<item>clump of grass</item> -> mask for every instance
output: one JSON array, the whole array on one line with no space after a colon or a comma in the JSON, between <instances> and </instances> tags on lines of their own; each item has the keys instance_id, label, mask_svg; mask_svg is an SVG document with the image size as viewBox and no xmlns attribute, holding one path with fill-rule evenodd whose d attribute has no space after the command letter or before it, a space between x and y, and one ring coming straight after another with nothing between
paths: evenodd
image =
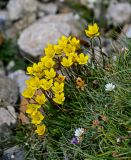
<instances>
[{"instance_id":1,"label":"clump of grass","mask_svg":"<svg viewBox=\"0 0 131 160\"><path fill-rule=\"evenodd\" d=\"M131 54L130 50L125 59L121 53L116 61L111 63L107 71L100 68L96 69L86 68L84 73L80 73L87 85L86 89L82 92L77 89L74 84L68 82L66 89L66 96L68 97L65 104L63 114L61 111L57 111L58 113L50 119L50 124L48 119L49 136L49 140L47 137L48 155L54 159L61 159L68 156L68 159L98 159L102 160L107 159L131 159L131 124L130 120L131 114L131 89L130 76L131 72L130 68ZM86 132L83 140L81 144L76 146L71 144L71 140L75 129L81 127L86 128ZM105 84L111 82L117 86L114 91L110 93L105 93ZM98 120L100 124L93 127L93 120ZM97 84L93 83L97 80Z\"/></svg>"}]
</instances>

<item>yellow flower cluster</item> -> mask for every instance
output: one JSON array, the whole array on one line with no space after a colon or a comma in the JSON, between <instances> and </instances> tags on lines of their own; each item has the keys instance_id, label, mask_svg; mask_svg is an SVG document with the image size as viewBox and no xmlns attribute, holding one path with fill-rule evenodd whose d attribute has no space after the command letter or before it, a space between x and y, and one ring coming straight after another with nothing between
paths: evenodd
<instances>
[{"instance_id":1,"label":"yellow flower cluster","mask_svg":"<svg viewBox=\"0 0 131 160\"><path fill-rule=\"evenodd\" d=\"M42 113L43 109L44 110L43 106L47 101L47 99L52 99L56 104L61 105L62 105L65 100L64 89L64 81L66 77L64 75L60 74L62 69L65 67L70 67L74 65L72 64L77 64L82 65L87 64L89 58L88 55L84 55L84 53L79 53L80 49L80 41L78 40L74 37L68 37L62 36L62 38L58 40L58 44L54 45L50 44L48 44L47 48L44 49L45 54L40 60L38 63L35 63L31 66L27 68L27 74L31 75L30 76L30 79L26 81L27 88L23 91L23 97L29 99L30 104L27 105L27 108L26 113L29 114L30 118L32 119L32 123L36 125L37 129L34 131L39 135L43 135L45 132L45 126L42 121L43 121L44 117ZM40 92L40 94L37 93Z\"/></svg>"}]
</instances>

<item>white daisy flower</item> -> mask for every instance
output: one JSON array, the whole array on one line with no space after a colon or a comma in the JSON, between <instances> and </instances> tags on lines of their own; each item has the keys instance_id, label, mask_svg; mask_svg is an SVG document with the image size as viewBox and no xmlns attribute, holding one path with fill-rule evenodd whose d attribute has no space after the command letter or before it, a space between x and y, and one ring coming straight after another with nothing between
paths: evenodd
<instances>
[{"instance_id":1,"label":"white daisy flower","mask_svg":"<svg viewBox=\"0 0 131 160\"><path fill-rule=\"evenodd\" d=\"M11 159L15 159L15 157L12 153L11 158Z\"/></svg>"},{"instance_id":2,"label":"white daisy flower","mask_svg":"<svg viewBox=\"0 0 131 160\"><path fill-rule=\"evenodd\" d=\"M105 85L105 91L113 91L115 89L115 85L111 84L113 83L109 83Z\"/></svg>"},{"instance_id":3,"label":"white daisy flower","mask_svg":"<svg viewBox=\"0 0 131 160\"><path fill-rule=\"evenodd\" d=\"M85 131L85 129L83 128L78 128L75 130L75 134L73 134L77 137L81 137Z\"/></svg>"}]
</instances>

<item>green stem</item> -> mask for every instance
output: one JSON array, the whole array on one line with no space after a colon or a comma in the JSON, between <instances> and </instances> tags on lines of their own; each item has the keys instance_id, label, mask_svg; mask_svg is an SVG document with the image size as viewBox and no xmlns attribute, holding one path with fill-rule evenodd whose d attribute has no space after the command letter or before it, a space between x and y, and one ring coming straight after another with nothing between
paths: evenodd
<instances>
[{"instance_id":1,"label":"green stem","mask_svg":"<svg viewBox=\"0 0 131 160\"><path fill-rule=\"evenodd\" d=\"M95 56L93 43L93 39L91 39L91 48L92 56L91 63L93 63L95 67L96 69L97 67L97 65L95 60Z\"/></svg>"}]
</instances>

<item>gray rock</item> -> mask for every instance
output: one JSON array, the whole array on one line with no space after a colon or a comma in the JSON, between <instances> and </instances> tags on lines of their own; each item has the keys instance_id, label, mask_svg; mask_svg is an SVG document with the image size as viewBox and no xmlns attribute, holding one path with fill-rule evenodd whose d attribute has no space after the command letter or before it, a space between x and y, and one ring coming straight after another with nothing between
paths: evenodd
<instances>
[{"instance_id":1,"label":"gray rock","mask_svg":"<svg viewBox=\"0 0 131 160\"><path fill-rule=\"evenodd\" d=\"M36 0L22 0L24 5L24 8L25 12L32 12L30 13L35 12L37 11L38 4L38 1Z\"/></svg>"},{"instance_id":2,"label":"gray rock","mask_svg":"<svg viewBox=\"0 0 131 160\"><path fill-rule=\"evenodd\" d=\"M11 124L16 124L17 120L17 116L14 108L15 107L9 106L6 107L2 108L4 107L0 107L0 126L6 123L9 127Z\"/></svg>"},{"instance_id":3,"label":"gray rock","mask_svg":"<svg viewBox=\"0 0 131 160\"><path fill-rule=\"evenodd\" d=\"M16 30L21 31L26 28L30 25L36 21L36 15L33 11L33 13L25 13L27 14L20 19L20 20L15 23L14 24L14 28L15 26Z\"/></svg>"},{"instance_id":4,"label":"gray rock","mask_svg":"<svg viewBox=\"0 0 131 160\"><path fill-rule=\"evenodd\" d=\"M8 9L10 19L13 20L17 20L22 17L29 12L31 12L29 13L35 12L37 11L38 3L36 0L10 0L7 6L7 11Z\"/></svg>"},{"instance_id":5,"label":"gray rock","mask_svg":"<svg viewBox=\"0 0 131 160\"><path fill-rule=\"evenodd\" d=\"M56 4L52 3L42 4L44 3L39 3L38 8L40 11L43 11L48 14L55 14L58 10L58 6Z\"/></svg>"},{"instance_id":6,"label":"gray rock","mask_svg":"<svg viewBox=\"0 0 131 160\"><path fill-rule=\"evenodd\" d=\"M24 73L26 72L22 70L18 70L14 72L9 74L8 76L13 80L16 81L17 84L19 88L20 93L22 93L26 86L25 81L25 80L29 79L29 76Z\"/></svg>"},{"instance_id":7,"label":"gray rock","mask_svg":"<svg viewBox=\"0 0 131 160\"><path fill-rule=\"evenodd\" d=\"M73 14L63 14L59 15L50 15L43 18L33 24L22 32L18 40L18 44L21 50L22 50L26 53L27 53L33 57L36 57L43 54L43 50L47 43L55 43L59 40L57 39L63 35L64 35L68 36L71 32L72 26L69 22L73 21L74 19L74 18Z\"/></svg>"},{"instance_id":8,"label":"gray rock","mask_svg":"<svg viewBox=\"0 0 131 160\"><path fill-rule=\"evenodd\" d=\"M22 31L30 25L35 22L36 18L36 14L34 13L26 13L26 15L21 18L21 19L16 21L11 27L6 30L6 36L9 38L14 39L18 38L18 36L20 33Z\"/></svg>"},{"instance_id":9,"label":"gray rock","mask_svg":"<svg viewBox=\"0 0 131 160\"><path fill-rule=\"evenodd\" d=\"M43 18L45 16L45 12L43 11L38 11L38 16L37 14L38 18Z\"/></svg>"},{"instance_id":10,"label":"gray rock","mask_svg":"<svg viewBox=\"0 0 131 160\"><path fill-rule=\"evenodd\" d=\"M3 142L6 140L12 135L12 131L9 126L5 123L1 125L0 128L0 140L1 144L3 140Z\"/></svg>"},{"instance_id":11,"label":"gray rock","mask_svg":"<svg viewBox=\"0 0 131 160\"><path fill-rule=\"evenodd\" d=\"M131 38L131 24L127 24L123 27L122 33L121 33L119 38L121 39L126 37L125 36L128 38Z\"/></svg>"},{"instance_id":12,"label":"gray rock","mask_svg":"<svg viewBox=\"0 0 131 160\"><path fill-rule=\"evenodd\" d=\"M25 156L24 149L22 147L18 146L14 146L14 147L8 149L4 151L3 156L3 160L13 160L11 159L18 160L24 160L24 154Z\"/></svg>"},{"instance_id":13,"label":"gray rock","mask_svg":"<svg viewBox=\"0 0 131 160\"><path fill-rule=\"evenodd\" d=\"M11 60L6 67L6 68L9 72L15 65L15 61Z\"/></svg>"},{"instance_id":14,"label":"gray rock","mask_svg":"<svg viewBox=\"0 0 131 160\"><path fill-rule=\"evenodd\" d=\"M127 38L131 38L131 26L126 33Z\"/></svg>"},{"instance_id":15,"label":"gray rock","mask_svg":"<svg viewBox=\"0 0 131 160\"><path fill-rule=\"evenodd\" d=\"M112 2L112 4L111 2L107 11L106 17L109 22L109 23L113 23L115 26L124 24L125 23L129 21L131 17L131 4L127 2L117 3L119 2Z\"/></svg>"},{"instance_id":16,"label":"gray rock","mask_svg":"<svg viewBox=\"0 0 131 160\"><path fill-rule=\"evenodd\" d=\"M2 61L0 59L0 75L3 75L1 76L5 75L4 65Z\"/></svg>"},{"instance_id":17,"label":"gray rock","mask_svg":"<svg viewBox=\"0 0 131 160\"><path fill-rule=\"evenodd\" d=\"M94 9L96 3L101 2L101 0L80 0L80 2L81 4L86 6L87 8Z\"/></svg>"},{"instance_id":18,"label":"gray rock","mask_svg":"<svg viewBox=\"0 0 131 160\"><path fill-rule=\"evenodd\" d=\"M16 40L16 37L18 37L19 30L14 26L12 26L5 31L6 36L8 39L12 39Z\"/></svg>"},{"instance_id":19,"label":"gray rock","mask_svg":"<svg viewBox=\"0 0 131 160\"><path fill-rule=\"evenodd\" d=\"M24 7L23 0L10 0L7 6L7 11L8 9L10 19L12 20L16 20L22 17L24 13Z\"/></svg>"},{"instance_id":20,"label":"gray rock","mask_svg":"<svg viewBox=\"0 0 131 160\"><path fill-rule=\"evenodd\" d=\"M9 19L9 16L7 11L5 10L0 10L0 25L3 24L1 25L5 24Z\"/></svg>"},{"instance_id":21,"label":"gray rock","mask_svg":"<svg viewBox=\"0 0 131 160\"><path fill-rule=\"evenodd\" d=\"M9 105L13 105L17 102L18 96L18 88L16 83L12 80L5 76L0 76L0 106L5 106L3 105L7 106L7 104Z\"/></svg>"},{"instance_id":22,"label":"gray rock","mask_svg":"<svg viewBox=\"0 0 131 160\"><path fill-rule=\"evenodd\" d=\"M131 24L126 33L127 38L131 38Z\"/></svg>"}]
</instances>

